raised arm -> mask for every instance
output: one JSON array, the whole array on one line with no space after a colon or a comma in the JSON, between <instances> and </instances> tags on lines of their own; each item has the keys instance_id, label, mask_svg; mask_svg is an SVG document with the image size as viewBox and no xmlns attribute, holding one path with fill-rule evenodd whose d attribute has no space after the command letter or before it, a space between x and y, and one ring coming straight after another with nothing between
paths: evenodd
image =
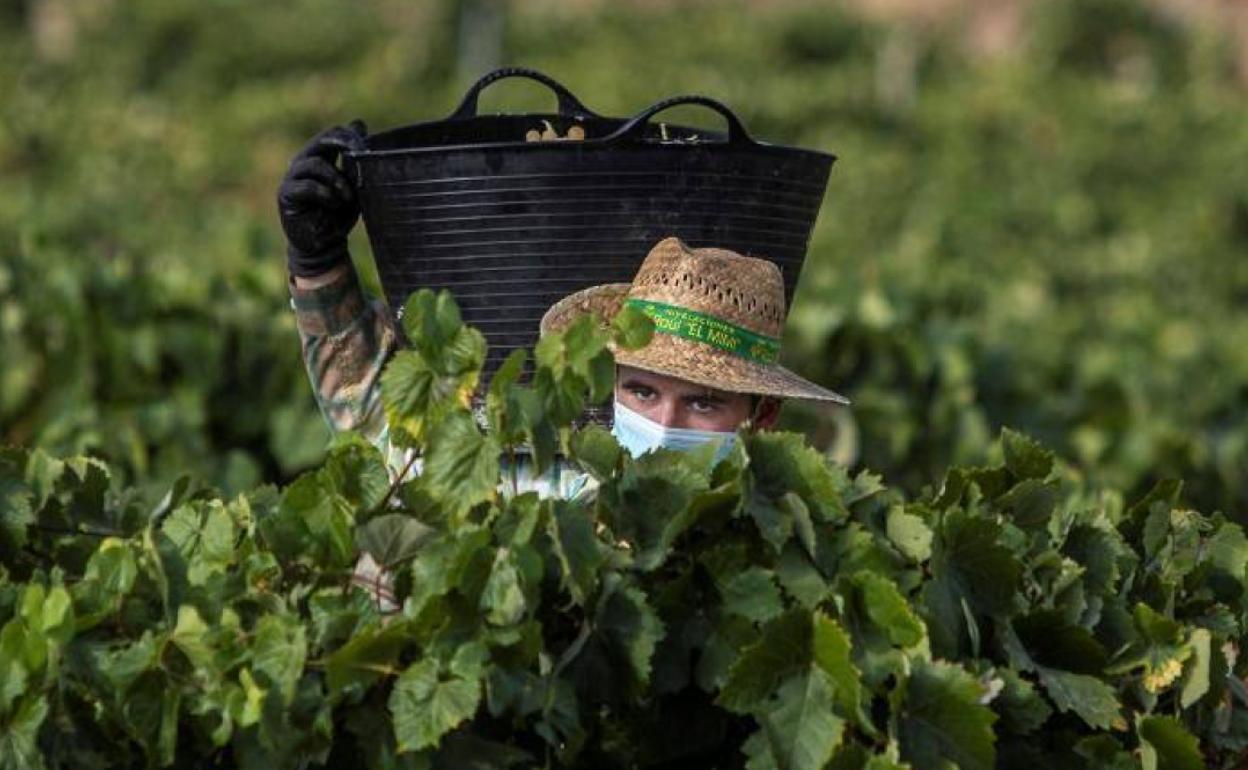
<instances>
[{"instance_id":1,"label":"raised arm","mask_svg":"<svg viewBox=\"0 0 1248 770\"><path fill-rule=\"evenodd\" d=\"M278 208L286 238L290 288L306 367L319 407L335 431L357 430L375 443L384 444L386 426L380 400L379 385L381 369L398 346L398 336L389 314L381 303L364 297L348 255L347 236L360 215L355 193L337 164L342 151L362 144L365 128L359 121L347 126L333 127L314 138L295 156L278 190Z\"/></svg>"}]
</instances>

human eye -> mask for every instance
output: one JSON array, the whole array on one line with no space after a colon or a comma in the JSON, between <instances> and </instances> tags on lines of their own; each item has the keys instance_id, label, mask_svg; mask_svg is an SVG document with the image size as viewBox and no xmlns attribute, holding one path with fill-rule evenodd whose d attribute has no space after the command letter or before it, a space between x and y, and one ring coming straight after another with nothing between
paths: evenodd
<instances>
[{"instance_id":1,"label":"human eye","mask_svg":"<svg viewBox=\"0 0 1248 770\"><path fill-rule=\"evenodd\" d=\"M657 392L652 388L648 386L639 384L630 384L625 386L626 391L639 402L648 403L654 400L657 396Z\"/></svg>"},{"instance_id":2,"label":"human eye","mask_svg":"<svg viewBox=\"0 0 1248 770\"><path fill-rule=\"evenodd\" d=\"M721 405L719 400L709 397L696 397L691 399L688 403L690 410L696 414L704 415L716 413Z\"/></svg>"}]
</instances>

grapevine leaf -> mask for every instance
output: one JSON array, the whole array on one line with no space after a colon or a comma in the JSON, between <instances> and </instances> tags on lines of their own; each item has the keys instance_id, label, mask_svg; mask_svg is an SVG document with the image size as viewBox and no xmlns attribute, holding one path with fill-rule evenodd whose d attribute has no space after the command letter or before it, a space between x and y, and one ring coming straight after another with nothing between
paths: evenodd
<instances>
[{"instance_id":1,"label":"grapevine leaf","mask_svg":"<svg viewBox=\"0 0 1248 770\"><path fill-rule=\"evenodd\" d=\"M777 500L787 492L792 492L800 496L815 520L822 523L834 523L844 521L849 515L841 496L850 486L843 470L831 466L825 457L807 444L805 437L799 434L767 431L752 434L747 439L751 465L759 491L767 498Z\"/></svg>"},{"instance_id":2,"label":"grapevine leaf","mask_svg":"<svg viewBox=\"0 0 1248 770\"><path fill-rule=\"evenodd\" d=\"M361 550L370 554L380 566L391 568L415 556L423 545L436 534L436 530L423 524L411 516L397 513L377 516L356 529L356 543Z\"/></svg>"},{"instance_id":3,"label":"grapevine leaf","mask_svg":"<svg viewBox=\"0 0 1248 770\"><path fill-rule=\"evenodd\" d=\"M399 677L390 695L388 706L394 721L394 730L400 752L413 751L436 746L446 733L475 714L481 698L481 682L476 679L467 679L454 675L440 676L439 664L435 659L425 658L407 668Z\"/></svg>"},{"instance_id":4,"label":"grapevine leaf","mask_svg":"<svg viewBox=\"0 0 1248 770\"><path fill-rule=\"evenodd\" d=\"M758 567L753 567L733 575L723 582L720 589L723 596L722 611L738 615L755 622L766 622L779 615L783 609L781 597L772 572Z\"/></svg>"},{"instance_id":5,"label":"grapevine leaf","mask_svg":"<svg viewBox=\"0 0 1248 770\"><path fill-rule=\"evenodd\" d=\"M1007 614L1012 610L1016 588L1022 575L1021 565L1010 549L1002 543L1002 526L995 521L958 510L947 514L938 531L931 565L932 579L924 585L921 598L934 652L943 657L955 659L970 646L964 602L978 614Z\"/></svg>"},{"instance_id":6,"label":"grapevine leaf","mask_svg":"<svg viewBox=\"0 0 1248 770\"><path fill-rule=\"evenodd\" d=\"M812 667L807 672L789 677L781 686L762 714L760 720L779 770L820 770L828 762L841 739L845 722L832 713L834 684L819 667Z\"/></svg>"},{"instance_id":7,"label":"grapevine leaf","mask_svg":"<svg viewBox=\"0 0 1248 770\"><path fill-rule=\"evenodd\" d=\"M717 704L737 713L752 713L771 696L789 675L815 667L827 675L835 690L836 703L842 715L853 717L865 725L868 721L860 715L860 677L850 660L850 645L848 637L840 626L820 612L811 613L794 609L766 625L758 640L740 651L717 698Z\"/></svg>"},{"instance_id":8,"label":"grapevine leaf","mask_svg":"<svg viewBox=\"0 0 1248 770\"><path fill-rule=\"evenodd\" d=\"M499 475L499 459L500 447L496 437L482 434L471 416L463 411L447 416L433 431L424 466L424 477L430 490L449 511L462 512L481 502L495 498Z\"/></svg>"},{"instance_id":9,"label":"grapevine leaf","mask_svg":"<svg viewBox=\"0 0 1248 770\"><path fill-rule=\"evenodd\" d=\"M1141 719L1137 728L1140 739L1141 761L1144 770L1201 770L1206 767L1197 739L1178 720L1165 716L1149 716Z\"/></svg>"},{"instance_id":10,"label":"grapevine leaf","mask_svg":"<svg viewBox=\"0 0 1248 770\"><path fill-rule=\"evenodd\" d=\"M362 517L379 506L386 497L390 488L390 479L383 456L376 447L354 434L346 434L347 438L340 440L340 444L332 449L324 464L321 472L327 487L333 490L351 505L356 517Z\"/></svg>"},{"instance_id":11,"label":"grapevine leaf","mask_svg":"<svg viewBox=\"0 0 1248 770\"><path fill-rule=\"evenodd\" d=\"M806 609L813 609L826 597L830 589L827 583L803 550L794 543L789 543L781 554L776 565L776 576L784 591Z\"/></svg>"},{"instance_id":12,"label":"grapevine leaf","mask_svg":"<svg viewBox=\"0 0 1248 770\"><path fill-rule=\"evenodd\" d=\"M14 619L6 623L0 631L0 714L7 713L14 702L25 692L30 673L24 663L26 635L23 625L19 620Z\"/></svg>"},{"instance_id":13,"label":"grapevine leaf","mask_svg":"<svg viewBox=\"0 0 1248 770\"><path fill-rule=\"evenodd\" d=\"M319 473L310 473L302 476L288 487L282 496L278 513L265 519L263 529L274 550L283 558L292 560L301 559L323 566L343 568L351 564L356 555L352 535L352 505L329 487Z\"/></svg>"},{"instance_id":14,"label":"grapevine leaf","mask_svg":"<svg viewBox=\"0 0 1248 770\"><path fill-rule=\"evenodd\" d=\"M654 323L643 311L624 305L613 318L611 325L614 342L620 347L626 350L633 350L642 348L649 344L654 332Z\"/></svg>"},{"instance_id":15,"label":"grapevine leaf","mask_svg":"<svg viewBox=\"0 0 1248 770\"><path fill-rule=\"evenodd\" d=\"M1009 513L1010 519L1014 524L1025 529L1044 528L1053 517L1054 509L1060 498L1060 487L1056 481L1046 481L1036 478L1028 478L1019 483L997 499L996 504Z\"/></svg>"},{"instance_id":16,"label":"grapevine leaf","mask_svg":"<svg viewBox=\"0 0 1248 770\"><path fill-rule=\"evenodd\" d=\"M930 559L933 533L922 516L907 512L903 506L893 506L888 513L886 521L886 533L889 540L906 556L917 563Z\"/></svg>"},{"instance_id":17,"label":"grapevine leaf","mask_svg":"<svg viewBox=\"0 0 1248 770\"><path fill-rule=\"evenodd\" d=\"M525 596L520 583L520 573L517 568L514 555L505 547L497 551L490 574L481 595L480 606L485 612L486 621L494 625L510 625L518 622L523 617L526 605Z\"/></svg>"},{"instance_id":18,"label":"grapevine leaf","mask_svg":"<svg viewBox=\"0 0 1248 770\"><path fill-rule=\"evenodd\" d=\"M255 673L263 675L271 686L280 694L284 705L289 706L295 697L296 686L302 674L307 653L306 629L291 617L280 615L264 615L257 621L252 656L252 663Z\"/></svg>"},{"instance_id":19,"label":"grapevine leaf","mask_svg":"<svg viewBox=\"0 0 1248 770\"><path fill-rule=\"evenodd\" d=\"M901 691L898 727L902 758L918 770L943 770L952 761L962 770L991 770L995 762L994 737L992 727L996 717L990 709L980 703L981 688L977 680L963 669L953 664L915 659L912 673Z\"/></svg>"},{"instance_id":20,"label":"grapevine leaf","mask_svg":"<svg viewBox=\"0 0 1248 770\"><path fill-rule=\"evenodd\" d=\"M134 585L138 575L138 567L134 556L127 542L117 538L105 538L88 561L83 577L84 581L95 581L105 593L111 597L119 597L128 594Z\"/></svg>"},{"instance_id":21,"label":"grapevine leaf","mask_svg":"<svg viewBox=\"0 0 1248 770\"><path fill-rule=\"evenodd\" d=\"M649 683L655 648L664 635L664 626L647 601L644 593L638 588L626 586L614 590L598 612L596 623L598 631L606 636L629 664L634 682L643 686Z\"/></svg>"},{"instance_id":22,"label":"grapevine leaf","mask_svg":"<svg viewBox=\"0 0 1248 770\"><path fill-rule=\"evenodd\" d=\"M105 654L100 662L100 669L116 691L125 691L142 675L157 665L157 648L155 639L150 631L145 631L141 637L130 644Z\"/></svg>"},{"instance_id":23,"label":"grapevine leaf","mask_svg":"<svg viewBox=\"0 0 1248 770\"><path fill-rule=\"evenodd\" d=\"M562 570L562 579L566 588L578 603L585 604L596 589L599 569L609 555L594 533L594 522L586 510L562 500L554 500L552 514L548 519L549 533Z\"/></svg>"},{"instance_id":24,"label":"grapevine leaf","mask_svg":"<svg viewBox=\"0 0 1248 770\"><path fill-rule=\"evenodd\" d=\"M1019 480L1033 479L1043 479L1049 475L1054 463L1054 454L1034 440L1023 434L1005 427L1002 431L1002 445L1007 469Z\"/></svg>"},{"instance_id":25,"label":"grapevine leaf","mask_svg":"<svg viewBox=\"0 0 1248 770\"><path fill-rule=\"evenodd\" d=\"M4 553L6 560L9 554L15 553L26 543L27 528L34 520L31 498L33 494L25 482L25 472L27 461L27 453L23 450L6 450L0 451L0 553Z\"/></svg>"},{"instance_id":26,"label":"grapevine leaf","mask_svg":"<svg viewBox=\"0 0 1248 770\"><path fill-rule=\"evenodd\" d=\"M1186 670L1180 695L1181 708L1187 708L1194 704L1209 692L1211 684L1210 668L1212 635L1208 629L1198 628L1192 631L1189 641L1192 651L1193 660Z\"/></svg>"},{"instance_id":27,"label":"grapevine leaf","mask_svg":"<svg viewBox=\"0 0 1248 770\"><path fill-rule=\"evenodd\" d=\"M835 701L840 715L853 718L860 727L870 735L874 732L870 719L862 710L862 690L861 677L851 660L851 646L850 637L840 625L819 611L812 615L812 634L811 647L813 665L827 675L835 690Z\"/></svg>"},{"instance_id":28,"label":"grapevine leaf","mask_svg":"<svg viewBox=\"0 0 1248 770\"><path fill-rule=\"evenodd\" d=\"M1066 622L1060 610L1042 610L1012 619L1013 627L1031 659L1039 664L1086 674L1099 674L1106 665L1107 653L1099 641L1084 627Z\"/></svg>"},{"instance_id":29,"label":"grapevine leaf","mask_svg":"<svg viewBox=\"0 0 1248 770\"><path fill-rule=\"evenodd\" d=\"M1002 692L992 703L1001 715L1001 727L1017 734L1027 734L1039 729L1049 717L1053 711L1036 690L1031 682L1019 676L1017 672L1009 668L996 669L995 675L1002 680Z\"/></svg>"},{"instance_id":30,"label":"grapevine leaf","mask_svg":"<svg viewBox=\"0 0 1248 770\"><path fill-rule=\"evenodd\" d=\"M718 704L731 711L744 714L750 713L773 693L785 677L810 662L811 616L808 612L790 611L768 624L757 642L741 650L736 661L731 667L717 699Z\"/></svg>"},{"instance_id":31,"label":"grapevine leaf","mask_svg":"<svg viewBox=\"0 0 1248 770\"><path fill-rule=\"evenodd\" d=\"M918 644L926 637L926 630L921 620L914 615L909 604L894 583L873 572L863 571L852 576L852 583L861 591L863 608L870 621L883 631L891 643L900 647L910 647Z\"/></svg>"},{"instance_id":32,"label":"grapevine leaf","mask_svg":"<svg viewBox=\"0 0 1248 770\"><path fill-rule=\"evenodd\" d=\"M356 633L347 643L330 654L325 662L326 678L330 699L336 701L345 696L352 697L362 693L382 676L392 670L407 630L404 622L396 621L384 626L373 624Z\"/></svg>"},{"instance_id":33,"label":"grapevine leaf","mask_svg":"<svg viewBox=\"0 0 1248 770\"><path fill-rule=\"evenodd\" d=\"M207 637L209 628L193 605L186 604L179 607L176 625L169 639L186 657L194 667L201 670L216 671L214 662L215 652Z\"/></svg>"},{"instance_id":34,"label":"grapevine leaf","mask_svg":"<svg viewBox=\"0 0 1248 770\"><path fill-rule=\"evenodd\" d=\"M597 479L602 480L609 478L619 465L622 450L613 435L601 426L591 425L575 433L572 438L572 454L577 462Z\"/></svg>"},{"instance_id":35,"label":"grapevine leaf","mask_svg":"<svg viewBox=\"0 0 1248 770\"><path fill-rule=\"evenodd\" d=\"M45 767L43 753L39 747L37 739L39 730L48 714L49 709L46 697L33 695L24 699L6 725L0 728L0 767L4 770L41 770Z\"/></svg>"},{"instance_id":36,"label":"grapevine leaf","mask_svg":"<svg viewBox=\"0 0 1248 770\"><path fill-rule=\"evenodd\" d=\"M1120 705L1112 687L1097 677L1040 666L1038 670L1041 683L1059 711L1075 713L1094 729L1107 730L1122 724Z\"/></svg>"},{"instance_id":37,"label":"grapevine leaf","mask_svg":"<svg viewBox=\"0 0 1248 770\"><path fill-rule=\"evenodd\" d=\"M1242 582L1248 580L1248 537L1240 525L1228 522L1223 524L1209 537L1206 545L1210 562L1221 571Z\"/></svg>"},{"instance_id":38,"label":"grapevine leaf","mask_svg":"<svg viewBox=\"0 0 1248 770\"><path fill-rule=\"evenodd\" d=\"M489 418L491 431L505 438L504 443L510 443L516 430L517 408L514 403L515 387L524 370L528 355L525 349L521 348L512 351L494 373L490 381L486 397L486 410Z\"/></svg>"}]
</instances>

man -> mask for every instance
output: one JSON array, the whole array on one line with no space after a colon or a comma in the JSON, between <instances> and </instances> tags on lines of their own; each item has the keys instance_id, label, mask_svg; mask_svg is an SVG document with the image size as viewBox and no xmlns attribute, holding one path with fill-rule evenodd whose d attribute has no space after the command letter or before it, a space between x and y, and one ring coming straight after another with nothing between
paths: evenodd
<instances>
[{"instance_id":1,"label":"man","mask_svg":"<svg viewBox=\"0 0 1248 770\"><path fill-rule=\"evenodd\" d=\"M592 287L561 300L542 318L542 331L559 330L585 312L608 318L626 304L637 308L655 320L653 340L641 350L617 352L613 434L635 456L659 447L686 449L713 441L726 454L739 428L770 428L777 419L781 398L847 403L843 397L801 378L777 364L785 316L784 287L779 269L772 263L720 249L690 249L674 237L654 246L632 283ZM359 123L331 129L314 138L294 159L278 190L279 213L287 239L291 291L306 364L320 406L334 430L357 430L379 446L393 469L407 467L403 455L390 446L378 385L382 367L400 343L391 317L379 303L364 298L349 259L346 237L360 214L353 189L336 165L341 151L362 145L365 127ZM531 490L570 498L586 489L586 476L564 462L539 477L523 456L522 467L503 475L519 479L511 494ZM384 576L365 555L355 577L385 602L389 593Z\"/></svg>"}]
</instances>

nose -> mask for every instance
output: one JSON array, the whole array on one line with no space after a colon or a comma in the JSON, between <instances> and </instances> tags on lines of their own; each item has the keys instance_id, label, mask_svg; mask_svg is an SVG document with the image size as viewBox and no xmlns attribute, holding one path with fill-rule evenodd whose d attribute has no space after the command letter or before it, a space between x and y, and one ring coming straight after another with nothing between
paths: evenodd
<instances>
[{"instance_id":1,"label":"nose","mask_svg":"<svg viewBox=\"0 0 1248 770\"><path fill-rule=\"evenodd\" d=\"M665 427L682 427L679 425L680 417L680 412L678 400L673 398L663 398L653 413L652 419Z\"/></svg>"}]
</instances>

